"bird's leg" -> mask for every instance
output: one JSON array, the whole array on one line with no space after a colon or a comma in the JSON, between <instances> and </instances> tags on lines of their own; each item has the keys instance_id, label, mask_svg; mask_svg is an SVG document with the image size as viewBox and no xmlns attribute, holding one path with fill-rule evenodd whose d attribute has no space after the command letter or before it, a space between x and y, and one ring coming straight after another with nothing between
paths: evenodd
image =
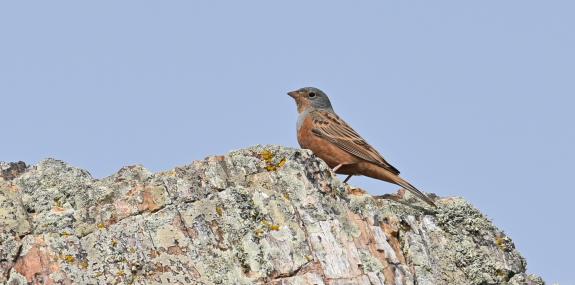
<instances>
[{"instance_id":1,"label":"bird's leg","mask_svg":"<svg viewBox=\"0 0 575 285\"><path fill-rule=\"evenodd\" d=\"M354 175L348 175L347 178L342 182L345 183Z\"/></svg>"},{"instance_id":2,"label":"bird's leg","mask_svg":"<svg viewBox=\"0 0 575 285\"><path fill-rule=\"evenodd\" d=\"M337 165L334 169L333 167L332 171L335 172L345 164L341 164Z\"/></svg>"}]
</instances>

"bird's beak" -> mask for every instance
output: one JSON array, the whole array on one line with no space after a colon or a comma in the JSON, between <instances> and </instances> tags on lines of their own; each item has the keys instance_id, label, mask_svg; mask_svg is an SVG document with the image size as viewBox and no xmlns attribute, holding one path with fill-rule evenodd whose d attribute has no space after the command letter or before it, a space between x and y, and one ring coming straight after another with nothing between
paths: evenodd
<instances>
[{"instance_id":1,"label":"bird's beak","mask_svg":"<svg viewBox=\"0 0 575 285\"><path fill-rule=\"evenodd\" d=\"M291 97L295 99L297 95L297 91L293 91L286 93Z\"/></svg>"}]
</instances>

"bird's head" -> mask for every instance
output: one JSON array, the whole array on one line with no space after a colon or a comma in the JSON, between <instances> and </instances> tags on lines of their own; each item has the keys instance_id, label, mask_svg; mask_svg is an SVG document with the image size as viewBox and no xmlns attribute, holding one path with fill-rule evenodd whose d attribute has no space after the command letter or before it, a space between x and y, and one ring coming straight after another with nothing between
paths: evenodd
<instances>
[{"instance_id":1,"label":"bird's head","mask_svg":"<svg viewBox=\"0 0 575 285\"><path fill-rule=\"evenodd\" d=\"M312 109L320 109L333 111L330 101L327 95L322 91L316 88L312 87L305 87L297 90L286 93L290 96L296 100L297 108L299 113Z\"/></svg>"}]
</instances>

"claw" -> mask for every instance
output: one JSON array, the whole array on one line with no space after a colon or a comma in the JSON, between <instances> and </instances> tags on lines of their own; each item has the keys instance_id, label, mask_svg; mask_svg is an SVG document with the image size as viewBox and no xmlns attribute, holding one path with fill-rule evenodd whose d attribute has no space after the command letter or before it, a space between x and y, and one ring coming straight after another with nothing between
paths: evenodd
<instances>
[{"instance_id":1,"label":"claw","mask_svg":"<svg viewBox=\"0 0 575 285\"><path fill-rule=\"evenodd\" d=\"M348 175L347 178L342 182L345 183L354 175Z\"/></svg>"},{"instance_id":2,"label":"claw","mask_svg":"<svg viewBox=\"0 0 575 285\"><path fill-rule=\"evenodd\" d=\"M344 165L342 164L337 165L335 168L334 167L332 171L335 172Z\"/></svg>"}]
</instances>

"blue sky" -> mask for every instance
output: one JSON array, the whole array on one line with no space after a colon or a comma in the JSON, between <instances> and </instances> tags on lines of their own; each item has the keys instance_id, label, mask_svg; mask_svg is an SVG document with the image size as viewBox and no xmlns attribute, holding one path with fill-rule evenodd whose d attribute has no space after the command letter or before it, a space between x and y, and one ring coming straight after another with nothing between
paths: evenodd
<instances>
[{"instance_id":1,"label":"blue sky","mask_svg":"<svg viewBox=\"0 0 575 285\"><path fill-rule=\"evenodd\" d=\"M296 147L295 129L296 107L285 92L304 86L317 86L330 95L335 110L401 171L403 176L425 191L444 196L461 196L471 201L512 237L520 251L527 257L530 272L542 275L549 283L575 284L571 268L574 253L572 201L575 196L572 182L575 139L575 31L575 4L571 1L312 1L165 1L5 1L0 4L0 89L2 128L0 160L34 162L51 156L89 170L96 178L110 175L126 164L143 164L154 172L255 144L279 144ZM396 186L365 178L354 178L351 182L375 194L396 191Z\"/></svg>"}]
</instances>

